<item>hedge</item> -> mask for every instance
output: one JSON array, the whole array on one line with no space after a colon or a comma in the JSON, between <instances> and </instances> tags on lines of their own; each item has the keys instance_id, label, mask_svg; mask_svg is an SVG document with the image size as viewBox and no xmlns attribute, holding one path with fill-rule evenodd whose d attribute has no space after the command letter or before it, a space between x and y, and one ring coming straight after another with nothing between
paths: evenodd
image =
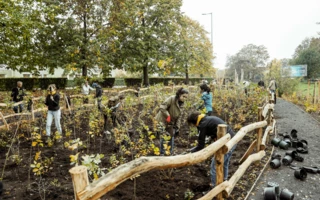
<instances>
[{"instance_id":1,"label":"hedge","mask_svg":"<svg viewBox=\"0 0 320 200\"><path fill-rule=\"evenodd\" d=\"M66 87L67 83L67 78L1 78L0 81L0 90L3 91L10 91L13 89L12 88L16 87L18 81L22 81L23 83L23 87L27 90L31 90L35 88L47 89L48 85L51 84L56 84L56 87L59 89L63 89Z\"/></svg>"},{"instance_id":2,"label":"hedge","mask_svg":"<svg viewBox=\"0 0 320 200\"><path fill-rule=\"evenodd\" d=\"M140 87L142 83L142 78L124 78L125 83L127 87L138 87L136 86Z\"/></svg>"},{"instance_id":3,"label":"hedge","mask_svg":"<svg viewBox=\"0 0 320 200\"><path fill-rule=\"evenodd\" d=\"M181 83L185 83L186 79L181 77L182 78L171 77L173 78L168 77L162 78L163 77L158 78L159 77L155 78L149 78L149 82L151 86L152 85L163 83L166 87L168 85L169 81L171 81L176 85ZM189 84L191 84L195 85L196 83L200 83L201 81L205 79L205 80L209 81L209 82L213 80L213 78L189 78Z\"/></svg>"}]
</instances>

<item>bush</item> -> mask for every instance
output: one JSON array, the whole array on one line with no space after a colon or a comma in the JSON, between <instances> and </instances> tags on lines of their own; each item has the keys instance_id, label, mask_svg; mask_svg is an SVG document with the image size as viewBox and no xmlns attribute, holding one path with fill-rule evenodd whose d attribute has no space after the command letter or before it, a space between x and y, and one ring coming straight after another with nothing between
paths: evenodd
<instances>
[{"instance_id":1,"label":"bush","mask_svg":"<svg viewBox=\"0 0 320 200\"><path fill-rule=\"evenodd\" d=\"M142 79L140 78L124 78L125 83L127 87L138 87L136 86L140 87L142 83Z\"/></svg>"},{"instance_id":2,"label":"bush","mask_svg":"<svg viewBox=\"0 0 320 200\"><path fill-rule=\"evenodd\" d=\"M23 78L19 77L21 78L4 78L0 79L0 87L2 91L10 91L13 89L12 88L16 87L18 81L22 81L23 83L23 87L27 90L31 90L35 88L47 89L48 85L51 84L56 84L57 88L59 89L63 89L66 87L67 83L67 78Z\"/></svg>"},{"instance_id":3,"label":"bush","mask_svg":"<svg viewBox=\"0 0 320 200\"><path fill-rule=\"evenodd\" d=\"M102 83L101 81L101 86L105 88L107 87L112 88L113 87L115 82L115 78L104 78Z\"/></svg>"}]
</instances>

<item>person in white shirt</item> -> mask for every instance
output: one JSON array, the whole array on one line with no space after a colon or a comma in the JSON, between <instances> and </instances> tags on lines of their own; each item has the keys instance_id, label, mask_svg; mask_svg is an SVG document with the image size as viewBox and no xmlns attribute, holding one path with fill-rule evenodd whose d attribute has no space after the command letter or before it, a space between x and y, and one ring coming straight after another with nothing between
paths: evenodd
<instances>
[{"instance_id":1,"label":"person in white shirt","mask_svg":"<svg viewBox=\"0 0 320 200\"><path fill-rule=\"evenodd\" d=\"M244 90L246 95L248 95L248 90L250 83L249 81L243 81Z\"/></svg>"},{"instance_id":2,"label":"person in white shirt","mask_svg":"<svg viewBox=\"0 0 320 200\"><path fill-rule=\"evenodd\" d=\"M84 81L86 82L82 85L82 94L84 95L83 102L85 104L87 104L89 101L87 95L89 95L91 89L93 92L95 89L91 87L88 83L88 81Z\"/></svg>"}]
</instances>

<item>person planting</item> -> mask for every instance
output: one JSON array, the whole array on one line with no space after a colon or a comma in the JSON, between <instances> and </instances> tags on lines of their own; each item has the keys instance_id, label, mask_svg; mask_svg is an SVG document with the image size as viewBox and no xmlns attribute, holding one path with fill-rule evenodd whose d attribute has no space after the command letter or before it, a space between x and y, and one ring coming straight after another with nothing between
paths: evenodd
<instances>
[{"instance_id":1,"label":"person planting","mask_svg":"<svg viewBox=\"0 0 320 200\"><path fill-rule=\"evenodd\" d=\"M164 155L165 153L164 144L165 140L170 149L170 154L172 155L173 154L174 144L174 136L178 136L181 122L181 115L184 108L184 103L188 96L189 91L183 88L180 88L176 93L176 95L171 96L164 101L160 106L160 108L155 118L159 124L162 128L161 132L160 145L160 155Z\"/></svg>"},{"instance_id":2,"label":"person planting","mask_svg":"<svg viewBox=\"0 0 320 200\"><path fill-rule=\"evenodd\" d=\"M192 126L196 126L199 133L197 146L189 150L189 152L193 153L198 151L204 148L205 146L205 142L206 136L210 136L214 141L217 139L217 129L219 124L227 124L223 120L218 117L214 116L207 116L197 111L195 111L190 114L187 119L188 124ZM228 176L228 170L231 156L233 152L236 147L236 145L234 145L231 150L227 153L225 154L224 159L224 180L227 180ZM216 183L216 176L215 159L213 158L212 160L210 169L211 179L212 186L214 187ZM235 133L234 132L228 124L227 129L227 133L231 134L231 138L234 137Z\"/></svg>"},{"instance_id":3,"label":"person planting","mask_svg":"<svg viewBox=\"0 0 320 200\"><path fill-rule=\"evenodd\" d=\"M212 107L212 101L213 97L210 89L207 84L201 84L200 87L202 95L201 96L201 100L203 100L203 104L206 109L206 114L207 116L211 116L213 110Z\"/></svg>"}]
</instances>

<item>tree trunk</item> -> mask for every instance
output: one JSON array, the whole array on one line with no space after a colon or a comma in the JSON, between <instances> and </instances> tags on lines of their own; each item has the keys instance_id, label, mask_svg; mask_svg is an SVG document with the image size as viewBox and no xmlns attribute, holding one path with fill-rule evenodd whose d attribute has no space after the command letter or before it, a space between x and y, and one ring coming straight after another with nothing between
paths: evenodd
<instances>
[{"instance_id":1,"label":"tree trunk","mask_svg":"<svg viewBox=\"0 0 320 200\"><path fill-rule=\"evenodd\" d=\"M149 86L148 71L148 65L146 62L146 64L143 68L143 86L147 87L148 86Z\"/></svg>"},{"instance_id":2,"label":"tree trunk","mask_svg":"<svg viewBox=\"0 0 320 200\"><path fill-rule=\"evenodd\" d=\"M186 77L185 84L188 85L189 83L189 75L187 65L186 68Z\"/></svg>"},{"instance_id":3,"label":"tree trunk","mask_svg":"<svg viewBox=\"0 0 320 200\"><path fill-rule=\"evenodd\" d=\"M82 50L81 54L82 53L81 57L84 62L86 59L86 55L87 51L86 53L87 43L87 28L86 30L87 26L86 19L87 19L86 17L86 13L84 13L83 20L83 45L81 50ZM82 75L83 77L87 77L87 65L85 61L82 67Z\"/></svg>"}]
</instances>

